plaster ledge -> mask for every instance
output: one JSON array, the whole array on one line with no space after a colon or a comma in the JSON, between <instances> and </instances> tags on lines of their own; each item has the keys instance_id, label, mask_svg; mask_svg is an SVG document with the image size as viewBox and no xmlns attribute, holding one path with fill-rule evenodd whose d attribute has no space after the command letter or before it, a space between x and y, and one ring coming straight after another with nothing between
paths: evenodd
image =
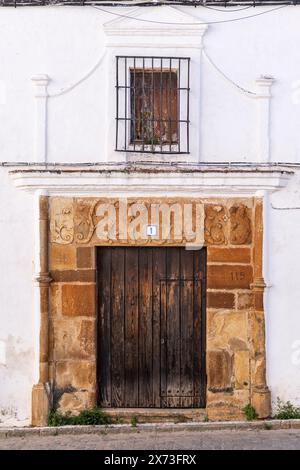
<instances>
[{"instance_id":1,"label":"plaster ledge","mask_svg":"<svg viewBox=\"0 0 300 470\"><path fill-rule=\"evenodd\" d=\"M30 164L22 166L10 166L9 173L16 187L28 191L45 190L50 195L60 195L79 196L84 195L111 196L128 196L151 195L155 196L190 195L198 196L213 195L217 196L228 195L260 196L266 191L273 192L285 187L295 172L290 168L277 165L232 165L186 164L182 163L170 164L144 163L133 163L109 164L103 163L101 164L52 164L42 165Z\"/></svg>"}]
</instances>

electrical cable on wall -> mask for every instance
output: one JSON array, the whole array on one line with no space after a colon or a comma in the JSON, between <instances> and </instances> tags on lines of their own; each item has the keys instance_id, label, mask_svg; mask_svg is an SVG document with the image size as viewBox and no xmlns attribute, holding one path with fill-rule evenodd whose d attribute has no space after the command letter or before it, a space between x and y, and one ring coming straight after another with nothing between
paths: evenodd
<instances>
[{"instance_id":1,"label":"electrical cable on wall","mask_svg":"<svg viewBox=\"0 0 300 470\"><path fill-rule=\"evenodd\" d=\"M88 5L92 8L112 15L123 18L129 19L133 19L137 21L148 23L168 25L192 26L199 25L208 25L215 24L230 23L243 20L250 19L263 15L279 10L286 8L291 5L282 5L278 7L252 15L249 15L237 18L234 18L226 20L221 20L201 22L185 23L164 22L162 21L149 20L141 18L133 17L132 16L114 12L94 5Z\"/></svg>"},{"instance_id":2,"label":"electrical cable on wall","mask_svg":"<svg viewBox=\"0 0 300 470\"><path fill-rule=\"evenodd\" d=\"M67 93L71 91L86 80L98 69L102 62L107 52L107 50L105 50L94 66L80 79L76 82L67 87L60 90L56 92L50 93L47 95L51 98L53 98L58 97Z\"/></svg>"},{"instance_id":3,"label":"electrical cable on wall","mask_svg":"<svg viewBox=\"0 0 300 470\"><path fill-rule=\"evenodd\" d=\"M257 93L246 89L235 82L226 75L212 60L208 55L204 49L203 51L203 55L204 57L217 72L227 81L241 92L251 97L257 96Z\"/></svg>"},{"instance_id":4,"label":"electrical cable on wall","mask_svg":"<svg viewBox=\"0 0 300 470\"><path fill-rule=\"evenodd\" d=\"M222 12L229 12L240 11L259 6L270 6L276 4L287 5L287 6L291 5L295 6L299 4L300 0L263 0L258 2L255 0L248 0L234 1L230 0L218 1L217 4L218 8L211 6L216 4L212 1L200 0L147 0L141 1L127 0L96 0L92 1L86 0L67 0L63 1L53 0L0 0L0 7L35 7L46 6L50 7L63 6L86 6L99 5L107 7L126 7L139 6L148 7L168 5L175 5L195 7L201 7ZM241 6L241 1L247 5L240 8L233 8L233 6Z\"/></svg>"},{"instance_id":5,"label":"electrical cable on wall","mask_svg":"<svg viewBox=\"0 0 300 470\"><path fill-rule=\"evenodd\" d=\"M238 18L227 20L223 20L210 22L192 23L176 23L160 22L152 20L148 20L140 18L136 18L129 15L124 15L116 13L91 5L92 8L123 18L134 19L134 20L159 24L177 25L191 25L202 24L204 25L230 22L245 19L251 18L287 7L290 5L286 5L271 9L270 10L253 15L245 17ZM73 84L56 92L49 93L49 97L53 97L53 98L61 96L71 91L90 77L97 69L101 64L103 59L106 54L105 50L97 62L83 77ZM208 55L204 50L203 55L210 64L221 76L235 87L240 91L249 96L253 97L258 94L241 86L228 77L214 62ZM246 7L235 11L245 10L249 8L249 6ZM214 9L215 8L206 7L210 9ZM205 7L204 5L201 6Z\"/></svg>"}]
</instances>

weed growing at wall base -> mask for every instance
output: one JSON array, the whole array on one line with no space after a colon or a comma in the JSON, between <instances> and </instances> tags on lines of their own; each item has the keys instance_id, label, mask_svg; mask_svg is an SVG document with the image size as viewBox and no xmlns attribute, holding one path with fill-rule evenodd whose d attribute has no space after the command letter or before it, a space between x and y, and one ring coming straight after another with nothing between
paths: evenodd
<instances>
[{"instance_id":1,"label":"weed growing at wall base","mask_svg":"<svg viewBox=\"0 0 300 470\"><path fill-rule=\"evenodd\" d=\"M291 401L284 402L279 398L277 398L276 412L274 418L277 419L285 420L292 419L300 419L300 407L297 407L290 402Z\"/></svg>"},{"instance_id":2,"label":"weed growing at wall base","mask_svg":"<svg viewBox=\"0 0 300 470\"><path fill-rule=\"evenodd\" d=\"M247 421L252 421L257 419L258 417L257 413L254 407L250 404L247 404L242 410L244 413Z\"/></svg>"},{"instance_id":3,"label":"weed growing at wall base","mask_svg":"<svg viewBox=\"0 0 300 470\"><path fill-rule=\"evenodd\" d=\"M131 421L131 425L134 429L135 427L136 429L138 422L137 416L133 415L135 416L132 416Z\"/></svg>"},{"instance_id":4,"label":"weed growing at wall base","mask_svg":"<svg viewBox=\"0 0 300 470\"><path fill-rule=\"evenodd\" d=\"M101 409L97 408L89 409L83 410L76 416L72 416L70 412L63 414L57 411L51 411L49 417L48 421L48 425L52 427L70 425L106 425L111 424L112 421L110 417L104 413Z\"/></svg>"}]
</instances>

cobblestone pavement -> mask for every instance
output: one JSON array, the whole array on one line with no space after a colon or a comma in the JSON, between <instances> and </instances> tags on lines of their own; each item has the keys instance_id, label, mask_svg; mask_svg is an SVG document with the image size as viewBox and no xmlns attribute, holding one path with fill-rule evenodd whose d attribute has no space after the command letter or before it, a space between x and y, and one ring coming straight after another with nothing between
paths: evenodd
<instances>
[{"instance_id":1,"label":"cobblestone pavement","mask_svg":"<svg viewBox=\"0 0 300 470\"><path fill-rule=\"evenodd\" d=\"M196 450L207 449L217 450L228 449L300 449L300 429L288 430L244 430L200 431L150 432L146 431L115 434L93 434L71 435L45 436L29 435L25 437L4 437L0 438L0 449L12 449L35 450L39 449L94 450L102 449L107 450L128 450L132 449L159 450L179 450L192 449Z\"/></svg>"}]
</instances>

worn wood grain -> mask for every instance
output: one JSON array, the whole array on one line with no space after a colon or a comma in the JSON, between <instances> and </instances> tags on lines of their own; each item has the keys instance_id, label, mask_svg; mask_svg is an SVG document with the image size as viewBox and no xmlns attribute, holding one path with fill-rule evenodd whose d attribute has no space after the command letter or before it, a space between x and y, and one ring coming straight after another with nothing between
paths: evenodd
<instances>
[{"instance_id":1,"label":"worn wood grain","mask_svg":"<svg viewBox=\"0 0 300 470\"><path fill-rule=\"evenodd\" d=\"M180 377L181 378L180 385L181 407L192 407L193 403L193 350L193 297L193 291L194 283L193 278L194 274L193 269L194 252L185 250L181 252L181 277L182 281L180 285L181 291L181 299L180 312L181 316L180 341L181 358Z\"/></svg>"},{"instance_id":2,"label":"worn wood grain","mask_svg":"<svg viewBox=\"0 0 300 470\"><path fill-rule=\"evenodd\" d=\"M110 346L111 326L110 322L111 304L111 251L104 249L97 252L98 278L98 354L97 367L98 381L101 385L98 389L98 398L100 406L111 407L111 376L110 372L111 354Z\"/></svg>"},{"instance_id":3,"label":"worn wood grain","mask_svg":"<svg viewBox=\"0 0 300 470\"><path fill-rule=\"evenodd\" d=\"M124 278L125 256L125 248L112 248L111 285L111 371L112 393L112 406L117 407L124 406L124 312Z\"/></svg>"},{"instance_id":4,"label":"worn wood grain","mask_svg":"<svg viewBox=\"0 0 300 470\"><path fill-rule=\"evenodd\" d=\"M146 406L152 407L152 249L147 249L139 248L139 331L139 406L143 407Z\"/></svg>"},{"instance_id":5,"label":"worn wood grain","mask_svg":"<svg viewBox=\"0 0 300 470\"><path fill-rule=\"evenodd\" d=\"M149 247L109 247L98 249L97 264L98 294L98 401L100 406L109 407L205 407L205 310L205 250L195 251L188 251L182 248Z\"/></svg>"},{"instance_id":6,"label":"worn wood grain","mask_svg":"<svg viewBox=\"0 0 300 470\"><path fill-rule=\"evenodd\" d=\"M132 248L127 248L125 252L125 326L125 342L124 346L125 350L125 372L125 389L124 406L129 407L139 407L138 390L138 378L139 356L138 339L139 317L139 304L138 275L139 271L138 264L138 253L136 249Z\"/></svg>"}]
</instances>

